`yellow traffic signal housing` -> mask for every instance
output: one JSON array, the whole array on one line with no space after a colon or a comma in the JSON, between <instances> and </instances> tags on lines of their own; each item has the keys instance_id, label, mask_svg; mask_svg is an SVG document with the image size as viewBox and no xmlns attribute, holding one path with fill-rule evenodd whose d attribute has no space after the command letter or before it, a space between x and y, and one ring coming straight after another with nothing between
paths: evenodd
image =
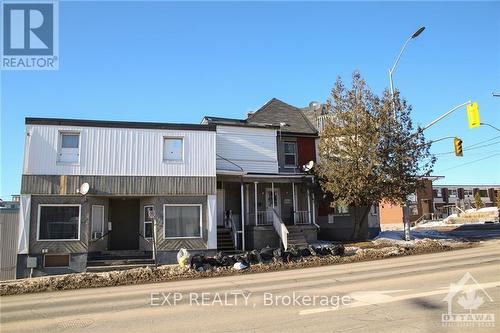
<instances>
[{"instance_id":1,"label":"yellow traffic signal housing","mask_svg":"<svg viewBox=\"0 0 500 333\"><path fill-rule=\"evenodd\" d=\"M456 137L454 139L454 145L455 155L458 156L463 156L462 141L460 138Z\"/></svg>"},{"instance_id":2,"label":"yellow traffic signal housing","mask_svg":"<svg viewBox=\"0 0 500 333\"><path fill-rule=\"evenodd\" d=\"M467 111L467 115L469 124L469 128L475 128L480 126L480 120L477 101L467 105L466 107Z\"/></svg>"}]
</instances>

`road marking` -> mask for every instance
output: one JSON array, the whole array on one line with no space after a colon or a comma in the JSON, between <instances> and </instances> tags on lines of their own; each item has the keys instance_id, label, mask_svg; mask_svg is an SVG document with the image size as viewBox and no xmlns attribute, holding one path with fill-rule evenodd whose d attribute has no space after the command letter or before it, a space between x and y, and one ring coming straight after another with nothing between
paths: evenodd
<instances>
[{"instance_id":1,"label":"road marking","mask_svg":"<svg viewBox=\"0 0 500 333\"><path fill-rule=\"evenodd\" d=\"M398 296L391 296L386 294L390 293L394 293L394 290L380 291L372 291L356 292L349 294L355 301L347 305L336 307L326 307L303 310L299 311L299 315L307 315L339 310L382 304L394 302L410 299L430 296L442 294L446 294L450 291L448 287L437 290ZM480 288L487 289L496 287L500 287L500 281L485 283L478 285L468 285L464 286L475 290Z\"/></svg>"}]
</instances>

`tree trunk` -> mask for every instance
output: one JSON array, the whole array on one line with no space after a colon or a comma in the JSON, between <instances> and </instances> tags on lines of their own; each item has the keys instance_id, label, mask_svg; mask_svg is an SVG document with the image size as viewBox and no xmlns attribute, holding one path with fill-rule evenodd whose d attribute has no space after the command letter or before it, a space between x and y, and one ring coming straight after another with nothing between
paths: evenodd
<instances>
[{"instance_id":1,"label":"tree trunk","mask_svg":"<svg viewBox=\"0 0 500 333\"><path fill-rule=\"evenodd\" d=\"M359 214L358 213L358 208L360 207L354 207L354 228L352 237L350 237L354 240L359 241L367 240L368 236L367 230L368 226L367 216L370 210L370 206L365 206L363 213L360 217L362 217L358 219Z\"/></svg>"}]
</instances>

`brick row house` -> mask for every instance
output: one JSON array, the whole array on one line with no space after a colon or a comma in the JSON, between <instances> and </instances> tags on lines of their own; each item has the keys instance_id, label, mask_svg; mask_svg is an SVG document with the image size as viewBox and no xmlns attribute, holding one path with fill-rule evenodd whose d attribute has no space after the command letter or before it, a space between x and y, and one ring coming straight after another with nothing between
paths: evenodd
<instances>
[{"instance_id":1,"label":"brick row house","mask_svg":"<svg viewBox=\"0 0 500 333\"><path fill-rule=\"evenodd\" d=\"M26 119L26 138L21 190L18 253L18 277L83 271L117 256L132 264L150 263L154 236L157 244L157 262L173 263L180 248L211 255L220 250L230 251L307 245L318 240L348 240L353 230L350 207L331 208L323 202L314 176L303 167L318 162L317 146L320 138L319 120L321 115L315 108L297 108L275 98L244 119L234 119L206 116L200 124L181 124L30 118ZM375 205L369 215L369 228L366 232L367 237L379 232L378 210ZM88 186L88 193L81 193L82 185Z\"/></svg>"}]
</instances>

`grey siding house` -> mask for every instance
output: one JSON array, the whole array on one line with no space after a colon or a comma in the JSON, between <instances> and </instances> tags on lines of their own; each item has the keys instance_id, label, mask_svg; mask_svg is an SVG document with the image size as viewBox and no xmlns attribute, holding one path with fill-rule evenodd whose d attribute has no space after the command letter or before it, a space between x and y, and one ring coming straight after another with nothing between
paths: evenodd
<instances>
[{"instance_id":1,"label":"grey siding house","mask_svg":"<svg viewBox=\"0 0 500 333\"><path fill-rule=\"evenodd\" d=\"M34 118L26 118L24 163L21 188L18 251L18 277L84 271L95 261L119 253L133 259L151 258L152 240L156 234L159 263L173 263L178 250L182 247L204 253L215 253L217 246L216 219L216 129L214 125L171 124Z\"/></svg>"}]
</instances>

